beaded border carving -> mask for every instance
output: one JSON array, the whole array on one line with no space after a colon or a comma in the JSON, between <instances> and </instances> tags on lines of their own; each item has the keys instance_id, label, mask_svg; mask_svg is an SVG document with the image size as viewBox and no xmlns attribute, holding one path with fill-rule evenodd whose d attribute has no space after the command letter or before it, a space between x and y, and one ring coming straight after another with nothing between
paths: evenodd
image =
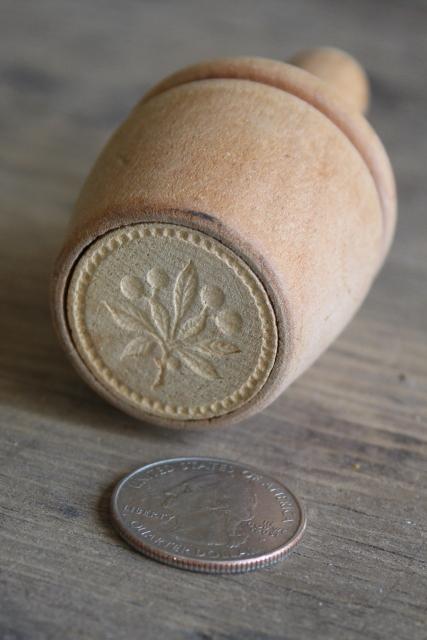
<instances>
[{"instance_id":1,"label":"beaded border carving","mask_svg":"<svg viewBox=\"0 0 427 640\"><path fill-rule=\"evenodd\" d=\"M67 317L73 341L81 358L106 389L113 392L120 400L126 399L131 405L148 414L176 420L193 420L214 418L228 413L240 407L257 394L265 383L273 367L277 351L278 338L274 312L266 292L258 278L244 261L218 241L203 233L181 226L164 223L141 223L110 232L97 240L77 262L72 273L67 294ZM85 303L87 290L94 274L105 257L124 245L138 239L152 236L174 238L181 241L188 242L209 252L227 265L249 290L258 312L261 324L262 343L256 367L244 383L227 397L204 405L188 406L166 403L155 398L140 394L119 380L98 354L85 323Z\"/></svg>"}]
</instances>

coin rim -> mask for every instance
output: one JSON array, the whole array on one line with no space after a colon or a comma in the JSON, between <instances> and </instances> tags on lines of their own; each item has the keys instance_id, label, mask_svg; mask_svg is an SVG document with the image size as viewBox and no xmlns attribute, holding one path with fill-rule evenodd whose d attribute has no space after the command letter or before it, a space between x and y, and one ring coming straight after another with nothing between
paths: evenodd
<instances>
[{"instance_id":1,"label":"coin rim","mask_svg":"<svg viewBox=\"0 0 427 640\"><path fill-rule=\"evenodd\" d=\"M175 567L196 572L215 574L229 574L244 573L275 564L282 559L300 542L306 527L306 514L305 509L298 498L287 486L256 468L250 465L246 465L240 462L220 458L197 456L183 456L156 461L142 466L129 473L117 483L111 496L110 505L113 523L116 530L129 545L141 553L164 564ZM211 560L203 561L178 554L174 555L152 547L146 544L129 530L121 522L121 517L117 505L117 497L124 484L132 477L142 471L146 471L157 466L179 462L192 462L192 461L221 463L234 465L263 475L280 485L291 495L300 512L300 520L298 528L290 540L273 551L249 558L232 560Z\"/></svg>"}]
</instances>

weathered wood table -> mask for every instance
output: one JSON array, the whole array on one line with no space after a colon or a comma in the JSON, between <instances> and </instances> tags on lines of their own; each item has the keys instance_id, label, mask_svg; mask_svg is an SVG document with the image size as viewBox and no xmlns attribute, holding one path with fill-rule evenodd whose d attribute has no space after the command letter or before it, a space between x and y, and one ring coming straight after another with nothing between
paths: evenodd
<instances>
[{"instance_id":1,"label":"weathered wood table","mask_svg":"<svg viewBox=\"0 0 427 640\"><path fill-rule=\"evenodd\" d=\"M255 1L112 2L50 0L28 3L6 0L2 4L0 50L1 92L0 339L0 638L10 640L65 638L233 640L393 638L413 640L427 638L426 615L427 434L426 423L427 375L427 249L426 110L427 6L424 2ZM365 305L343 335L318 363L266 412L232 429L200 433L176 432L145 426L111 408L83 384L66 361L53 335L48 308L48 282L52 261L61 241L74 198L89 167L108 136L149 85L178 66L216 55L253 54L282 59L304 45L331 44L348 49L366 65L374 85L371 119L385 141L395 165L400 198L400 217L395 246ZM126 472L153 459L191 454L221 456L252 464L285 481L305 500L309 525L303 542L288 559L273 568L242 576L220 577L193 574L163 566L130 550L112 530L107 506L112 487Z\"/></svg>"}]
</instances>

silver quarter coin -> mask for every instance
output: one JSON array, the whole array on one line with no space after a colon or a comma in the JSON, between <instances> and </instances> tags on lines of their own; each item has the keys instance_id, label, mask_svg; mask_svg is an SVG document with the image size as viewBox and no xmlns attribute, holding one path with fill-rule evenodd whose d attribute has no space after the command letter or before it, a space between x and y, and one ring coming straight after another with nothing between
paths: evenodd
<instances>
[{"instance_id":1,"label":"silver quarter coin","mask_svg":"<svg viewBox=\"0 0 427 640\"><path fill-rule=\"evenodd\" d=\"M220 459L192 457L159 461L137 469L119 482L112 495L112 512L115 525L127 542L139 551L161 562L189 570L211 573L239 573L270 565L284 557L301 539L305 526L305 516L297 498L282 484L257 470L242 464Z\"/></svg>"}]
</instances>

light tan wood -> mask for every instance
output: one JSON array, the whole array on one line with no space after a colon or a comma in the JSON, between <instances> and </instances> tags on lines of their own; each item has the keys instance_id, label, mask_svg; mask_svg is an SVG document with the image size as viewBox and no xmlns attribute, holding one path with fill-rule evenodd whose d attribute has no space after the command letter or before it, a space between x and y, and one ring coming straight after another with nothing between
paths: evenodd
<instances>
[{"instance_id":1,"label":"light tan wood","mask_svg":"<svg viewBox=\"0 0 427 640\"><path fill-rule=\"evenodd\" d=\"M79 261L73 273L67 295L67 312L74 344L90 371L125 408L165 419L183 421L208 420L231 412L250 401L264 386L276 359L277 335L274 313L263 286L243 261L209 236L178 225L142 224L110 232L95 242Z\"/></svg>"},{"instance_id":2,"label":"light tan wood","mask_svg":"<svg viewBox=\"0 0 427 640\"><path fill-rule=\"evenodd\" d=\"M427 260L426 171L427 137L421 134L425 117L426 10L424 2L344 2L337 0L287 2L235 0L160 2L125 0L102 3L61 0L20 3L13 0L3 3L0 45L2 141L0 148L0 336L0 637L12 640L140 640L425 640L427 493ZM251 52L280 59L313 42L334 42L355 53L372 77L372 122L382 136L395 165L401 214L391 253L359 313L322 357L266 410L228 429L197 432L160 429L133 419L104 401L77 376L55 339L48 307L48 285L52 264L64 238L73 202L89 169L110 134L144 90L172 70L198 59ZM157 459L184 455L224 457L255 466L290 485L305 504L308 520L306 534L297 550L278 566L243 576L226 577L192 574L160 565L135 553L114 532L108 511L113 484L134 468Z\"/></svg>"},{"instance_id":3,"label":"light tan wood","mask_svg":"<svg viewBox=\"0 0 427 640\"><path fill-rule=\"evenodd\" d=\"M363 68L353 57L342 51L331 47L304 50L295 55L289 62L315 75L335 89L340 99L350 108L362 113L367 111L369 103L369 81Z\"/></svg>"},{"instance_id":4,"label":"light tan wood","mask_svg":"<svg viewBox=\"0 0 427 640\"><path fill-rule=\"evenodd\" d=\"M342 109L333 89L308 73L290 65L262 59L224 59L191 67L158 84L137 106L109 142L87 180L77 204L72 229L57 264L54 305L60 335L81 374L99 393L133 415L171 426L201 426L234 422L266 406L315 360L345 326L365 296L391 242L394 225L393 178L385 152L366 122L358 115ZM99 285L102 293L92 295L92 318L82 319L86 312L85 303L75 304L76 286L69 287L67 304L64 297L73 269L82 274L85 248L108 230L121 229L125 238L137 221L146 225L148 246L139 259L129 244L122 249L121 267L104 280L114 291L118 291L120 279L134 272L133 264L145 272L153 266L144 257L157 250L149 229L159 222L197 230L222 243L236 264L242 259L270 300L278 335L269 330L267 343L256 326L241 338L249 343L220 373L201 384L191 385L191 400L186 391L185 366L178 368L165 385L154 387L146 370L154 356L141 351L132 366L120 359L125 329L117 323L113 334L106 321L104 281L94 276L91 292ZM241 299L241 317L247 316L249 328L254 318L247 301ZM221 262L208 266L212 279L222 280ZM174 259L173 271L190 259L185 254ZM168 264L172 245L156 258ZM86 337L96 332L96 340L82 339L82 324L87 327ZM147 307L148 321L154 323L153 308ZM224 293L232 298L230 283L224 283Z\"/></svg>"}]
</instances>

